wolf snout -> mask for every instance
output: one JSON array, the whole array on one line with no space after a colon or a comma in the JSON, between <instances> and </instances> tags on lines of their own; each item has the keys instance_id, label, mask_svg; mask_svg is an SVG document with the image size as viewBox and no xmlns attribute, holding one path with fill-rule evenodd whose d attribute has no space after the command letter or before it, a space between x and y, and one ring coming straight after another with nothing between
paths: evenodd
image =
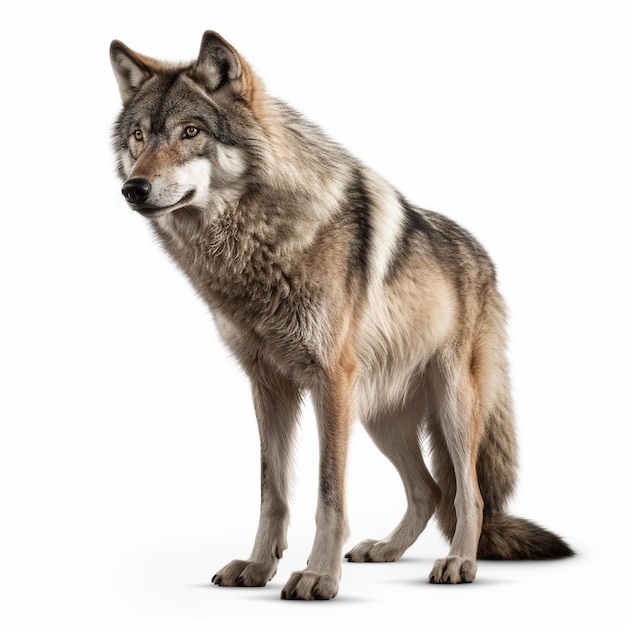
<instances>
[{"instance_id":1,"label":"wolf snout","mask_svg":"<svg viewBox=\"0 0 626 626\"><path fill-rule=\"evenodd\" d=\"M141 204L147 201L151 191L151 185L150 181L144 178L130 178L122 185L122 194L129 203L134 204Z\"/></svg>"}]
</instances>

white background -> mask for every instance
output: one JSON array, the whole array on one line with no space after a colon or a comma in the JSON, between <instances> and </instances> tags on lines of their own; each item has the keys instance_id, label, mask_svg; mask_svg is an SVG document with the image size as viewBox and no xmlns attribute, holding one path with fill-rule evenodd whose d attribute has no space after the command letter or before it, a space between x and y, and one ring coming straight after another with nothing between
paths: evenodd
<instances>
[{"instance_id":1,"label":"white background","mask_svg":"<svg viewBox=\"0 0 626 626\"><path fill-rule=\"evenodd\" d=\"M624 568L623 517L624 325L624 235L626 204L626 20L621 2L311 2L140 2L111 0L97 4L23 2L5 9L1 20L2 110L1 262L0 621L4 624L157 625L220 624L501 624L569 622L616 623ZM302 568L312 541L317 447L313 416L307 408L302 421L289 548L276 578L264 589L220 589L210 585L212 574L229 560L248 556L257 520L258 496L257 434L246 381L219 342L205 306L151 238L147 224L122 202L110 147L110 127L121 103L108 61L108 42L116 37L143 53L171 60L193 59L205 28L217 30L247 57L272 92L295 105L420 205L450 215L477 235L494 257L510 312L510 355L521 451L519 488L510 508L564 535L580 554L575 559L546 563L480 563L477 582L457 588L426 584L432 561L447 551L433 523L398 564L345 564L340 597L329 603L305 604L277 600L290 571ZM356 425L349 462L348 501L352 532L346 548L366 537L383 537L404 512L403 492L394 472Z\"/></svg>"}]
</instances>

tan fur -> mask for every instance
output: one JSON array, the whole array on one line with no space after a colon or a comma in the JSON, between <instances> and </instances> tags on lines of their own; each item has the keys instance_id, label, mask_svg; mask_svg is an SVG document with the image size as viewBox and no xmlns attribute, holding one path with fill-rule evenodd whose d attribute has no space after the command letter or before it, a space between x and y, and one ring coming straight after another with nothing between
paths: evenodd
<instances>
[{"instance_id":1,"label":"tan fur","mask_svg":"<svg viewBox=\"0 0 626 626\"><path fill-rule=\"evenodd\" d=\"M320 443L317 529L307 567L289 577L281 596L290 599L330 599L338 593L341 550L347 531L344 501L344 482L350 424L359 418L380 450L391 460L402 478L407 498L407 513L385 539L362 541L346 555L349 561L394 561L415 541L435 512L450 545L449 555L435 562L429 580L438 583L472 582L476 574L476 558L553 558L573 553L561 539L531 523L506 515L505 504L514 487L516 450L505 351L505 313L490 260L480 245L464 230L442 216L410 206L395 189L283 103L269 96L245 60L216 33L206 32L197 62L172 67L135 54L119 42L112 43L111 56L125 106L116 125L116 147L124 194L133 208L150 218L157 237L211 309L221 335L250 378L260 437L262 498L259 525L250 558L230 562L213 578L216 585L260 586L272 578L287 543L289 477L295 427L303 394L310 392L316 410ZM434 480L424 462L422 450L426 436L431 443ZM200 130L190 139L184 132L190 121Z\"/></svg>"}]
</instances>

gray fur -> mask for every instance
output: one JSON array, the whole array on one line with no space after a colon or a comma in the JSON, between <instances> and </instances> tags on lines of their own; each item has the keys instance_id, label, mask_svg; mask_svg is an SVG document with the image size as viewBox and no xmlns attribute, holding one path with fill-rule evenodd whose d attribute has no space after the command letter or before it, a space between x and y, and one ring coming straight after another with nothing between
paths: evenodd
<instances>
[{"instance_id":1,"label":"gray fur","mask_svg":"<svg viewBox=\"0 0 626 626\"><path fill-rule=\"evenodd\" d=\"M210 307L223 339L250 377L261 442L262 514L250 559L232 561L214 576L216 585L262 586L273 576L287 543L289 471L293 439L302 393L310 392L316 409L320 438L320 475L316 534L307 568L292 575L281 592L284 599L330 599L338 592L341 552L347 530L343 491L348 437L352 420L360 418L380 450L392 461L404 482L408 504L405 516L385 540L364 540L346 555L350 561L395 561L415 541L435 511L451 552L435 563L429 579L436 583L473 581L477 554L492 558L548 558L571 555L571 549L554 534L505 513L505 504L514 487L516 449L505 353L505 314L490 258L471 235L443 216L410 206L396 190L282 102L266 94L257 76L233 47L210 30L203 37L198 60L184 65L167 65L133 52L117 41L111 45L111 57L124 105L116 124L114 142L124 193L133 208L148 218L165 248ZM429 434L433 457L434 480L422 457L423 435Z\"/></svg>"}]
</instances>

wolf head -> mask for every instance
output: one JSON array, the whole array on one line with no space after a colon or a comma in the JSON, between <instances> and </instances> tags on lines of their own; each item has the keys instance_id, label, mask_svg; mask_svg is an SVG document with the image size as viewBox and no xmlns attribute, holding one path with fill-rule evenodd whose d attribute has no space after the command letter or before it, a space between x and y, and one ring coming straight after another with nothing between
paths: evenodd
<instances>
[{"instance_id":1,"label":"wolf head","mask_svg":"<svg viewBox=\"0 0 626 626\"><path fill-rule=\"evenodd\" d=\"M251 166L252 146L263 132L254 114L255 101L261 91L257 79L241 56L215 32L207 31L203 36L198 58L194 63L177 65L163 63L137 53L118 41L113 41L110 50L112 66L119 86L123 107L114 128L114 143L118 161L118 171L123 180L122 193L132 208L148 217L158 217L183 208L194 208L208 213L217 212L232 197L243 192Z\"/></svg>"}]
</instances>

